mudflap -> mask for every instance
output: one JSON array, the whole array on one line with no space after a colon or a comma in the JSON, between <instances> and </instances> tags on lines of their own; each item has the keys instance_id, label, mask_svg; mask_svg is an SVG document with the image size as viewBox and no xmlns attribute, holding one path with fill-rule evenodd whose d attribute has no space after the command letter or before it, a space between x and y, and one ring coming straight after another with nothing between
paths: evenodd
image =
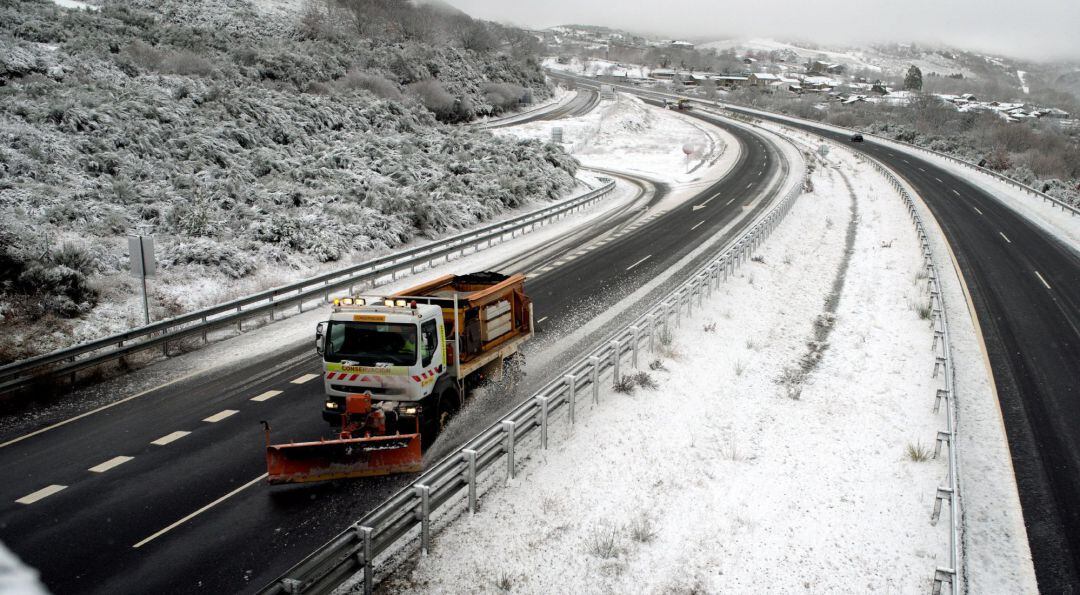
<instances>
[{"instance_id":1,"label":"mudflap","mask_svg":"<svg viewBox=\"0 0 1080 595\"><path fill-rule=\"evenodd\" d=\"M271 445L266 445L266 458L269 484L277 484L313 482L338 479L418 472L422 470L421 438L418 433L389 436L381 436L328 440L312 442Z\"/></svg>"}]
</instances>

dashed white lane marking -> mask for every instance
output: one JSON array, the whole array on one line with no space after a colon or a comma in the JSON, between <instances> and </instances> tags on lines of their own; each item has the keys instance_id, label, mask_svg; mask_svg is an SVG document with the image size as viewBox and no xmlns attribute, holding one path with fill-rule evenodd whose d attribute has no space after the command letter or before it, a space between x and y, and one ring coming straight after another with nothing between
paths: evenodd
<instances>
[{"instance_id":1,"label":"dashed white lane marking","mask_svg":"<svg viewBox=\"0 0 1080 595\"><path fill-rule=\"evenodd\" d=\"M127 456L117 456L113 458L88 469L89 471L97 473L103 473L133 459L133 457Z\"/></svg>"},{"instance_id":2,"label":"dashed white lane marking","mask_svg":"<svg viewBox=\"0 0 1080 595\"><path fill-rule=\"evenodd\" d=\"M935 177L935 181L936 179L939 183L943 183L943 182L940 178Z\"/></svg>"},{"instance_id":3,"label":"dashed white lane marking","mask_svg":"<svg viewBox=\"0 0 1080 595\"><path fill-rule=\"evenodd\" d=\"M694 230L703 224L706 221L702 221L692 227L691 230L692 231Z\"/></svg>"},{"instance_id":4,"label":"dashed white lane marking","mask_svg":"<svg viewBox=\"0 0 1080 595\"><path fill-rule=\"evenodd\" d=\"M978 214L983 215L983 212L976 207L972 206L972 207Z\"/></svg>"},{"instance_id":5,"label":"dashed white lane marking","mask_svg":"<svg viewBox=\"0 0 1080 595\"><path fill-rule=\"evenodd\" d=\"M205 422L212 423L216 423L225 419L237 413L237 410L231 410L227 409L202 420Z\"/></svg>"},{"instance_id":6,"label":"dashed white lane marking","mask_svg":"<svg viewBox=\"0 0 1080 595\"><path fill-rule=\"evenodd\" d=\"M161 530L140 541L131 547L138 548L168 532L217 505L254 484L266 478L269 474L265 473L203 507L173 523Z\"/></svg>"},{"instance_id":7,"label":"dashed white lane marking","mask_svg":"<svg viewBox=\"0 0 1080 595\"><path fill-rule=\"evenodd\" d=\"M748 190L751 186L752 188L753 183L749 183L747 186L747 188Z\"/></svg>"},{"instance_id":8,"label":"dashed white lane marking","mask_svg":"<svg viewBox=\"0 0 1080 595\"><path fill-rule=\"evenodd\" d=\"M305 374L289 382L293 384L302 384L307 382L321 375L317 374Z\"/></svg>"},{"instance_id":9,"label":"dashed white lane marking","mask_svg":"<svg viewBox=\"0 0 1080 595\"><path fill-rule=\"evenodd\" d=\"M999 233L999 234L1006 242L1011 243L1013 243L1009 239L1004 233L1000 232Z\"/></svg>"},{"instance_id":10,"label":"dashed white lane marking","mask_svg":"<svg viewBox=\"0 0 1080 595\"><path fill-rule=\"evenodd\" d=\"M537 324L541 323L549 318L550 317L546 316L538 320L536 320L536 324Z\"/></svg>"},{"instance_id":11,"label":"dashed white lane marking","mask_svg":"<svg viewBox=\"0 0 1080 595\"><path fill-rule=\"evenodd\" d=\"M151 442L152 445L163 446L175 441L191 433L188 431L175 431Z\"/></svg>"},{"instance_id":12,"label":"dashed white lane marking","mask_svg":"<svg viewBox=\"0 0 1080 595\"><path fill-rule=\"evenodd\" d=\"M957 196L961 196L959 192L957 190L953 189L952 188L952 192Z\"/></svg>"},{"instance_id":13,"label":"dashed white lane marking","mask_svg":"<svg viewBox=\"0 0 1080 595\"><path fill-rule=\"evenodd\" d=\"M906 159L901 158L901 162L902 160L905 164L906 163L910 164L910 162Z\"/></svg>"},{"instance_id":14,"label":"dashed white lane marking","mask_svg":"<svg viewBox=\"0 0 1080 595\"><path fill-rule=\"evenodd\" d=\"M1051 289L1051 287L1047 282L1043 276L1036 270L1034 272L1039 279L1042 283L1047 289Z\"/></svg>"},{"instance_id":15,"label":"dashed white lane marking","mask_svg":"<svg viewBox=\"0 0 1080 595\"><path fill-rule=\"evenodd\" d=\"M925 174L925 169L924 169L920 167L918 168L920 172L924 172Z\"/></svg>"},{"instance_id":16,"label":"dashed white lane marking","mask_svg":"<svg viewBox=\"0 0 1080 595\"><path fill-rule=\"evenodd\" d=\"M735 199L733 199L735 198L731 199L725 203L725 206L727 206L733 203Z\"/></svg>"},{"instance_id":17,"label":"dashed white lane marking","mask_svg":"<svg viewBox=\"0 0 1080 595\"><path fill-rule=\"evenodd\" d=\"M15 502L20 504L29 505L65 489L68 486L53 484L18 499Z\"/></svg>"},{"instance_id":18,"label":"dashed white lane marking","mask_svg":"<svg viewBox=\"0 0 1080 595\"><path fill-rule=\"evenodd\" d=\"M284 392L280 390L269 390L265 392L250 399L252 401L258 402L262 402L274 397Z\"/></svg>"},{"instance_id":19,"label":"dashed white lane marking","mask_svg":"<svg viewBox=\"0 0 1080 595\"><path fill-rule=\"evenodd\" d=\"M632 269L646 261L650 258L651 258L651 254L647 256L638 261L626 268L627 272L628 271Z\"/></svg>"},{"instance_id":20,"label":"dashed white lane marking","mask_svg":"<svg viewBox=\"0 0 1080 595\"><path fill-rule=\"evenodd\" d=\"M0 443L0 448L6 447L40 434L50 431L81 419L119 405L129 401L146 395L158 390L194 377L203 372L193 372L160 385L143 391L131 396L97 408L75 416L49 426L34 431L16 438Z\"/></svg>"}]
</instances>

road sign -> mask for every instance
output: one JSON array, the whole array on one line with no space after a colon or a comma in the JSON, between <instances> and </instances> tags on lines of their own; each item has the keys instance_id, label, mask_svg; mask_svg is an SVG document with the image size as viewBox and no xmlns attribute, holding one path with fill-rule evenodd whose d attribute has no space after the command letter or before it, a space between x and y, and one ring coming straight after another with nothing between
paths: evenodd
<instances>
[{"instance_id":1,"label":"road sign","mask_svg":"<svg viewBox=\"0 0 1080 595\"><path fill-rule=\"evenodd\" d=\"M818 153L823 157L827 156L829 152L829 147L825 144L821 144L818 149Z\"/></svg>"},{"instance_id":2,"label":"road sign","mask_svg":"<svg viewBox=\"0 0 1080 595\"><path fill-rule=\"evenodd\" d=\"M140 236L137 235L128 237L132 274L135 277L154 277L156 272L156 266L154 252L154 240L152 236Z\"/></svg>"},{"instance_id":3,"label":"road sign","mask_svg":"<svg viewBox=\"0 0 1080 595\"><path fill-rule=\"evenodd\" d=\"M152 236L132 235L128 237L129 243L129 252L132 271L133 276L141 279L145 322L148 326L150 322L146 281L147 277L153 277L156 272L156 264L154 254L154 242Z\"/></svg>"}]
</instances>

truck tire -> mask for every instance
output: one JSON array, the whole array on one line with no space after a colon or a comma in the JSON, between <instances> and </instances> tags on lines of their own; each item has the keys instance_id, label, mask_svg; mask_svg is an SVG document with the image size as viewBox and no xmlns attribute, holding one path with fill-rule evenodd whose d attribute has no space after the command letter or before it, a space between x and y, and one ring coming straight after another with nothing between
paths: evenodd
<instances>
[{"instance_id":1,"label":"truck tire","mask_svg":"<svg viewBox=\"0 0 1080 595\"><path fill-rule=\"evenodd\" d=\"M526 363L524 355L519 352L506 358L503 363L503 372L506 388L511 391L516 390L518 384L524 380L526 375Z\"/></svg>"},{"instance_id":2,"label":"truck tire","mask_svg":"<svg viewBox=\"0 0 1080 595\"><path fill-rule=\"evenodd\" d=\"M460 400L457 395L457 391L451 388L446 390L439 394L436 401L432 403L433 415L424 415L421 426L421 441L423 448L427 448L434 442L451 418L460 408Z\"/></svg>"}]
</instances>

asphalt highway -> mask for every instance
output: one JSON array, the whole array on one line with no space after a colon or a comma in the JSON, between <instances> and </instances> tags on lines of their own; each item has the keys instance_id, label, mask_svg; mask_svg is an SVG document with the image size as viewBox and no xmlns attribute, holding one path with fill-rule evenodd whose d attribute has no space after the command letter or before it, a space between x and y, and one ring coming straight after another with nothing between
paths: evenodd
<instances>
[{"instance_id":1,"label":"asphalt highway","mask_svg":"<svg viewBox=\"0 0 1080 595\"><path fill-rule=\"evenodd\" d=\"M18 436L0 437L0 456L7 480L0 486L0 540L36 569L55 593L224 593L252 591L266 584L402 486L408 475L301 486L266 486L261 419L270 422L277 439L311 439L329 433L320 415L322 399L321 369L311 344L307 342L254 356L242 365L173 384L106 410L12 443ZM562 330L582 324L706 242L723 243L713 235L735 221L724 237L728 239L774 199L787 167L775 149L756 133L723 123L741 143L742 152L731 173L679 207L657 210L666 188L645 181L633 211L615 214L568 241L553 242L529 259L505 263L507 267L529 273L527 288L535 303L535 315L549 340ZM530 385L556 373L557 369L530 369Z\"/></svg>"}]
</instances>

